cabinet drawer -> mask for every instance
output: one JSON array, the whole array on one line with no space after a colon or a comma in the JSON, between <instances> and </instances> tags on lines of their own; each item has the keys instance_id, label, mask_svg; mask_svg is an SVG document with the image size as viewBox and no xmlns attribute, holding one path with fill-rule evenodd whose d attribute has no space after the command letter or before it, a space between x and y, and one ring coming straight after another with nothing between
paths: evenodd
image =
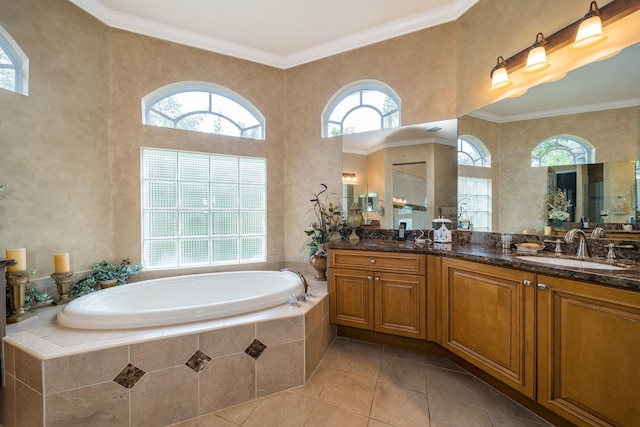
<instances>
[{"instance_id":1,"label":"cabinet drawer","mask_svg":"<svg viewBox=\"0 0 640 427\"><path fill-rule=\"evenodd\" d=\"M330 267L364 269L385 272L394 272L406 274L413 274L424 275L426 272L426 256L422 254L412 254L385 252L363 251L339 250L330 250Z\"/></svg>"}]
</instances>

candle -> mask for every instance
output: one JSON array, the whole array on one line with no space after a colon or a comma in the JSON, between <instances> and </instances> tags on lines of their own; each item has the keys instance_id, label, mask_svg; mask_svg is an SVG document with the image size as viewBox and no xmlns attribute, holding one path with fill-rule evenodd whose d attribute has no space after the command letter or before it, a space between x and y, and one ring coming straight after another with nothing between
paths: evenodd
<instances>
[{"instance_id":1,"label":"candle","mask_svg":"<svg viewBox=\"0 0 640 427\"><path fill-rule=\"evenodd\" d=\"M69 253L63 253L59 254L54 254L54 269L55 273L64 273L70 271L70 262Z\"/></svg>"},{"instance_id":2,"label":"candle","mask_svg":"<svg viewBox=\"0 0 640 427\"><path fill-rule=\"evenodd\" d=\"M7 269L8 272L14 272L26 270L26 248L17 248L13 249L6 249L6 259L13 259L17 261L17 264L13 266L8 266Z\"/></svg>"},{"instance_id":3,"label":"candle","mask_svg":"<svg viewBox=\"0 0 640 427\"><path fill-rule=\"evenodd\" d=\"M550 226L544 226L544 234L547 235L551 235L552 229L552 227Z\"/></svg>"}]
</instances>

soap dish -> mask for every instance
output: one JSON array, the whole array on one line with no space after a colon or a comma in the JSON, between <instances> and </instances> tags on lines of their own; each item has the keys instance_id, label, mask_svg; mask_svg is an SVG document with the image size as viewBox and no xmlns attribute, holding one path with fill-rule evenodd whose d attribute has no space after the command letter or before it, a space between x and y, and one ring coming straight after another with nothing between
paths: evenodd
<instances>
[{"instance_id":1,"label":"soap dish","mask_svg":"<svg viewBox=\"0 0 640 427\"><path fill-rule=\"evenodd\" d=\"M546 245L545 244L527 243L518 243L520 244L516 244L517 250L517 252L523 253L534 254L538 253L544 249Z\"/></svg>"}]
</instances>

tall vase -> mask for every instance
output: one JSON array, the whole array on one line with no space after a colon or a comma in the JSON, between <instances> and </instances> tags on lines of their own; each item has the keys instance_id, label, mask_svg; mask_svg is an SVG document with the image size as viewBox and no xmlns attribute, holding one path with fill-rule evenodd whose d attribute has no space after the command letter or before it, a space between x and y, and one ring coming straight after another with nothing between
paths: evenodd
<instances>
[{"instance_id":1,"label":"tall vase","mask_svg":"<svg viewBox=\"0 0 640 427\"><path fill-rule=\"evenodd\" d=\"M327 258L315 255L310 257L310 262L311 266L315 269L317 273L313 280L320 281L326 281L327 279L326 275L327 263Z\"/></svg>"}]
</instances>

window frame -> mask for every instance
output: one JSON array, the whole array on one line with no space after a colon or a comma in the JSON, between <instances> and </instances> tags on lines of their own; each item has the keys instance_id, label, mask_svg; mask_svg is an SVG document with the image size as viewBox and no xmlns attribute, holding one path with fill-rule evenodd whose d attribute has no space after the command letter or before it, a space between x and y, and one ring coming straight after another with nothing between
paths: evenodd
<instances>
[{"instance_id":1,"label":"window frame","mask_svg":"<svg viewBox=\"0 0 640 427\"><path fill-rule=\"evenodd\" d=\"M0 24L0 47L6 54L11 62L11 64L0 64L0 69L13 69L15 73L14 89L12 89L0 86L0 89L2 89L28 96L29 83L29 60L27 56L18 44L4 28Z\"/></svg>"},{"instance_id":2,"label":"window frame","mask_svg":"<svg viewBox=\"0 0 640 427\"><path fill-rule=\"evenodd\" d=\"M474 167L484 167L491 168L491 156L490 152L481 140L474 136L470 135L460 135L457 140L458 152L458 157L461 153L463 154L471 159L473 164L465 164L458 161L458 165ZM463 142L470 146L477 155L476 160L466 151L462 149Z\"/></svg>"},{"instance_id":3,"label":"window frame","mask_svg":"<svg viewBox=\"0 0 640 427\"><path fill-rule=\"evenodd\" d=\"M388 85L380 81L374 80L361 80L350 84L342 88L333 95L323 110L321 120L322 138L329 138L335 136L345 135L344 123L351 113L359 109L365 108L375 110L380 116L380 127L376 130L396 128L402 126L401 107L401 100L398 94ZM363 98L362 94L366 91L374 91L379 92L387 96L396 104L396 108L391 111L385 113L374 106L369 104L363 104ZM331 120L330 119L335 109L348 97L359 92L359 104L346 111L339 122ZM397 126L388 127L384 127L384 120L397 112L398 120ZM333 124L339 125L340 131L340 135L330 135L330 126ZM365 131L357 131L353 133L360 133Z\"/></svg>"},{"instance_id":4,"label":"window frame","mask_svg":"<svg viewBox=\"0 0 640 427\"><path fill-rule=\"evenodd\" d=\"M531 152L531 167L544 167L583 164L595 163L596 159L596 151L594 146L586 140L578 136L566 134L560 134L545 139L535 146ZM565 163L555 163L543 164L542 160L548 155L555 151L564 151L569 153L573 162ZM554 148L547 149L538 157L534 157L534 152L539 149L542 145L550 142L554 142ZM560 145L560 140L566 140L573 144L573 148ZM580 149L580 152L575 152L576 149Z\"/></svg>"},{"instance_id":5,"label":"window frame","mask_svg":"<svg viewBox=\"0 0 640 427\"><path fill-rule=\"evenodd\" d=\"M218 266L265 262L267 258L268 221L267 200L267 159L260 157L223 154L219 153L199 152L150 147L141 147L140 157L141 165L140 193L141 213L141 258L147 270L164 270ZM261 179L262 184L251 182L242 182L239 174L236 181L225 179L214 179L211 160L225 158L239 162L243 160L258 161L263 164L264 174ZM175 162L171 164L175 169L175 177L149 177L145 172L146 152L152 153L163 152L175 154ZM175 207L147 207L146 200L149 196L146 189L148 183L153 184L162 183L174 186L175 190L169 196L175 197ZM206 177L188 178L181 177L180 166L180 155L185 157L194 156L208 156L207 171ZM173 221L167 223L174 232L172 236L148 236L147 213L173 213ZM206 184L208 197L204 207L195 207L188 205L181 205L181 190L188 186L202 186ZM160 264L151 263L147 243L154 242L173 242L174 248L170 255L175 262ZM207 234L192 235L183 233L181 222L191 213L207 213ZM207 241L207 262L184 262L182 252L185 242L203 242ZM235 186L236 190L236 207L217 207L211 202L215 186ZM235 212L236 224L235 233L214 233L213 213ZM250 208L241 206L241 188L257 188L262 187L263 200L261 208ZM215 259L215 240L236 239L234 260L225 259L221 261ZM257 212L263 215L262 231L257 233L242 233L242 214ZM261 255L248 259L242 259L242 243L256 237L261 238ZM236 172L240 173L240 164Z\"/></svg>"},{"instance_id":6,"label":"window frame","mask_svg":"<svg viewBox=\"0 0 640 427\"><path fill-rule=\"evenodd\" d=\"M172 129L187 130L181 128L177 125L179 121L187 117L198 114L210 115L222 118L236 126L240 132L240 136L221 133L198 131L203 133L235 137L258 140L266 140L266 121L264 116L257 107L248 100L239 94L223 86L214 83L201 81L184 81L168 84L153 91L142 98L142 123L146 125L158 127L164 127ZM178 94L187 92L197 92L206 93L209 97L209 105L208 110L195 110L187 112L173 118L165 115L155 109L155 113L163 116L167 120L173 123L173 127L156 125L151 123L151 112L156 104L165 99ZM225 98L235 103L241 107L254 117L258 124L247 127L242 127L236 118L214 111L215 106L211 101L211 95L217 95ZM260 135L256 138L244 135L244 133L258 127Z\"/></svg>"}]
</instances>

